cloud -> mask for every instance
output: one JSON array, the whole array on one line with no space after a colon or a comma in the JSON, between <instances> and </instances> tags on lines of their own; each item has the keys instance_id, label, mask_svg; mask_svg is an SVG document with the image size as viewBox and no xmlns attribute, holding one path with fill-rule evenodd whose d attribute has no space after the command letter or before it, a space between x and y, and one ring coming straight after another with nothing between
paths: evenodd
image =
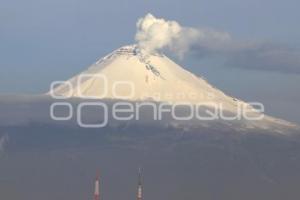
<instances>
[{"instance_id":1,"label":"cloud","mask_svg":"<svg viewBox=\"0 0 300 200\"><path fill-rule=\"evenodd\" d=\"M0 153L4 151L5 150L5 146L7 145L9 138L7 134L5 134L1 136L0 139Z\"/></svg>"},{"instance_id":2,"label":"cloud","mask_svg":"<svg viewBox=\"0 0 300 200\"><path fill-rule=\"evenodd\" d=\"M247 69L264 70L276 71L286 73L293 73L300 74L300 50L296 48L292 48L287 46L263 43L261 44L257 44L247 48L241 49L228 55L228 59L225 63L226 66L228 66Z\"/></svg>"},{"instance_id":3,"label":"cloud","mask_svg":"<svg viewBox=\"0 0 300 200\"><path fill-rule=\"evenodd\" d=\"M137 30L135 38L140 48L150 52L168 50L175 54L181 58L187 53L191 53L200 59L204 57L221 57L225 59L224 66L246 69L265 70L300 74L300 49L290 47L286 45L262 42L241 41L233 38L229 33L206 28L197 28L181 26L178 22L157 18L151 14L148 14L144 17L139 19L137 23Z\"/></svg>"},{"instance_id":4,"label":"cloud","mask_svg":"<svg viewBox=\"0 0 300 200\"><path fill-rule=\"evenodd\" d=\"M220 44L214 48L208 46L204 46L200 43L194 43L190 51L199 58L202 58L207 56L216 57L223 57L225 61L223 66L230 67L246 69L255 70L276 71L284 73L291 73L300 74L300 49L286 45L262 42L248 42L233 40L226 43Z\"/></svg>"},{"instance_id":5,"label":"cloud","mask_svg":"<svg viewBox=\"0 0 300 200\"><path fill-rule=\"evenodd\" d=\"M196 43L200 43L205 46L214 48L221 43L225 42L230 40L230 34L223 32L218 32L213 30L207 29L198 29L190 27L185 27L181 26L178 22L174 21L170 21L163 19L155 18L152 14L148 14L144 17L139 19L137 23L137 30L135 38L140 48L149 52L159 51L160 50L167 49L171 51L177 55L181 57L188 51L189 51L192 45Z\"/></svg>"}]
</instances>

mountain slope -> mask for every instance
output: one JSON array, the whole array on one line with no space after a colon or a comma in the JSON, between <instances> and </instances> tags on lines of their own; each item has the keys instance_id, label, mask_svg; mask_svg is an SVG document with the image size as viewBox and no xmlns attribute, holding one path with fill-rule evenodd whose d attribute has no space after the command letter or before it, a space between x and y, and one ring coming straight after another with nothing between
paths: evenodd
<instances>
[{"instance_id":1,"label":"mountain slope","mask_svg":"<svg viewBox=\"0 0 300 200\"><path fill-rule=\"evenodd\" d=\"M210 108L216 108L225 112L236 114L239 112L239 108L243 106L251 111L251 116L257 116L261 114L250 105L236 98L227 95L208 83L205 79L198 77L182 68L166 56L162 54L156 53L149 54L140 49L135 45L131 45L122 47L101 59L91 66L85 71L67 81L67 84L63 84L48 93L54 95L59 96L80 98L111 99L115 100L119 99L123 99L131 101L147 101L166 102L170 104L179 104L204 105ZM238 128L247 129L252 128L269 129L276 132L285 132L287 128L298 129L297 126L285 121L266 116L261 120L240 120L236 121L232 120L227 121L221 119L220 121L227 126L243 125Z\"/></svg>"},{"instance_id":2,"label":"mountain slope","mask_svg":"<svg viewBox=\"0 0 300 200\"><path fill-rule=\"evenodd\" d=\"M211 85L203 79L196 76L179 66L163 54L154 54L148 55L140 51L135 45L123 47L106 56L95 63L85 71L69 80L73 88L72 92L66 85L56 88L54 92L57 95L78 97L81 95L87 98L92 97L117 99L123 97L129 100L141 100L152 99L158 101L165 101L170 103L185 102L197 103L202 102L211 101L225 104L227 109L233 108L237 101L235 98L227 96L222 92ZM119 89L116 87L116 95L113 94L113 84L122 81L131 83L131 86L121 83ZM97 75L106 76L107 82L106 88L102 78ZM89 77L83 77L80 82L79 77L86 74L92 75ZM107 89L107 93L103 92Z\"/></svg>"}]
</instances>

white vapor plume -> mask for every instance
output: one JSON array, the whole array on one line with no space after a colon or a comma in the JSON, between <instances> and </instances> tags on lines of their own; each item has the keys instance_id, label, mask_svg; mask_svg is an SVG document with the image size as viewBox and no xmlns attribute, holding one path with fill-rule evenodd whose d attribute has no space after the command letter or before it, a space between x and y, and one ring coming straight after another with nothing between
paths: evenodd
<instances>
[{"instance_id":1,"label":"white vapor plume","mask_svg":"<svg viewBox=\"0 0 300 200\"><path fill-rule=\"evenodd\" d=\"M177 21L171 21L156 17L149 13L144 17L139 19L137 23L137 31L135 37L136 42L141 50L152 53L166 50L172 52L180 58L183 58L185 53L190 52L197 58L212 57L222 58L224 61L223 65L226 66L245 69L266 70L288 73L293 73L300 74L300 48L287 45L267 42L245 41L241 41L231 37L230 33L204 28L199 28L187 27L181 26Z\"/></svg>"},{"instance_id":2,"label":"white vapor plume","mask_svg":"<svg viewBox=\"0 0 300 200\"><path fill-rule=\"evenodd\" d=\"M156 17L149 13L144 17L139 19L137 23L137 32L135 38L140 48L144 50L149 52L153 52L164 49L168 49L176 54L181 58L193 45L200 46L210 49L218 48L218 46L222 44L223 47L225 42L226 43L232 39L229 34L225 32L221 32L208 29L200 29L189 27L185 27L181 26L178 22L174 21L170 21L163 19L156 18Z\"/></svg>"}]
</instances>

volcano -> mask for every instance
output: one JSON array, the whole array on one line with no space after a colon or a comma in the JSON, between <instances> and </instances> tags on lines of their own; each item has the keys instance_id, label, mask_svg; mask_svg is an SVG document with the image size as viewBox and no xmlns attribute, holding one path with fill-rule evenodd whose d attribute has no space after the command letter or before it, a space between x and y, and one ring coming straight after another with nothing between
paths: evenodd
<instances>
[{"instance_id":1,"label":"volcano","mask_svg":"<svg viewBox=\"0 0 300 200\"><path fill-rule=\"evenodd\" d=\"M197 76L181 67L165 55L157 52L153 53L146 52L137 45L129 45L120 48L100 59L86 70L49 91L47 95L57 96L65 98L96 99L101 99L134 101L145 102L149 101L160 102L164 102L170 104L179 104L204 105L207 109L201 111L205 113L210 112L206 110L215 107L223 112L230 113L230 115L236 115L241 106L246 108L251 111L251 116L257 116L263 114L249 104L237 98L226 94L209 83L202 77ZM200 122L196 120L189 120L188 124L195 127L202 126L215 126L216 122L228 128L239 130L260 129L274 132L283 133L289 132L289 130L299 130L298 126L289 122L264 115L263 117L258 120L238 119L240 120L232 119L230 120L218 119L208 122ZM178 122L177 120L176 125L181 124L186 127L188 122ZM174 121L169 123L174 125Z\"/></svg>"},{"instance_id":2,"label":"volcano","mask_svg":"<svg viewBox=\"0 0 300 200\"><path fill-rule=\"evenodd\" d=\"M120 98L137 101L135 100L143 101L151 99L157 101L173 103L184 102L196 103L210 101L224 104L225 109L232 110L239 100L233 97L228 96L208 83L206 80L187 71L163 54L157 53L147 53L140 49L135 45L130 45L118 49L110 54L99 60L85 71L68 80L68 85L64 84L53 91L56 95L76 97L93 98L108 98L113 99ZM120 89L116 88L116 83L120 83Z\"/></svg>"},{"instance_id":3,"label":"volcano","mask_svg":"<svg viewBox=\"0 0 300 200\"><path fill-rule=\"evenodd\" d=\"M0 98L0 141L4 141L0 150L0 199L23 199L27 200L40 199L48 200L57 199L83 199L91 193L89 184L96 169L101 169L104 183L104 198L128 200L134 198L136 166L143 166L148 199L170 199L174 200L191 199L201 199L246 200L255 199L270 200L293 199L300 196L298 186L300 182L300 142L298 126L288 122L265 115L262 120L226 120L221 118L209 121L195 119L185 120L178 120L168 117L161 120L152 120L150 110L143 110L140 114L141 120L120 121L109 118L107 126L100 128L82 128L77 124L76 113L70 120L56 121L49 117L50 106L57 102L72 106L74 113L81 103L92 102L102 102L112 107L117 102L134 104L152 102L158 105L164 103L170 105L188 103L195 105L207 102L224 105L219 109L231 115L238 113L238 105L252 106L247 103L234 97L227 95L214 87L205 80L192 74L172 61L165 55L158 53L146 53L135 45L120 48L99 60L85 71L68 80L63 82L45 95ZM90 124L98 121L101 113L97 112L88 114ZM204 113L212 111L208 105L200 111ZM63 113L64 107L59 107L56 112ZM252 108L254 116L260 112Z\"/></svg>"}]
</instances>

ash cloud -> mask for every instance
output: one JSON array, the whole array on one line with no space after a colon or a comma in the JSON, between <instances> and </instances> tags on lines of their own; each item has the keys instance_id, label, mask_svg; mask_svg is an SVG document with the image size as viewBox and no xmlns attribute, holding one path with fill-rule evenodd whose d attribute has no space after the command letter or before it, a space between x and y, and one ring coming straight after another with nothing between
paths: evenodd
<instances>
[{"instance_id":1,"label":"ash cloud","mask_svg":"<svg viewBox=\"0 0 300 200\"><path fill-rule=\"evenodd\" d=\"M229 33L206 28L202 28L184 27L175 21L171 21L160 18L157 18L151 14L148 14L144 17L139 19L137 23L137 31L135 37L135 39L141 49L151 52L162 51L166 50L172 52L180 58L183 58L186 53L190 53L200 59L206 57L216 58L217 57L222 57L224 61L223 66L230 67L255 70L275 71L285 73L291 73L300 74L300 49L286 45L267 42L242 41L234 38Z\"/></svg>"}]
</instances>

